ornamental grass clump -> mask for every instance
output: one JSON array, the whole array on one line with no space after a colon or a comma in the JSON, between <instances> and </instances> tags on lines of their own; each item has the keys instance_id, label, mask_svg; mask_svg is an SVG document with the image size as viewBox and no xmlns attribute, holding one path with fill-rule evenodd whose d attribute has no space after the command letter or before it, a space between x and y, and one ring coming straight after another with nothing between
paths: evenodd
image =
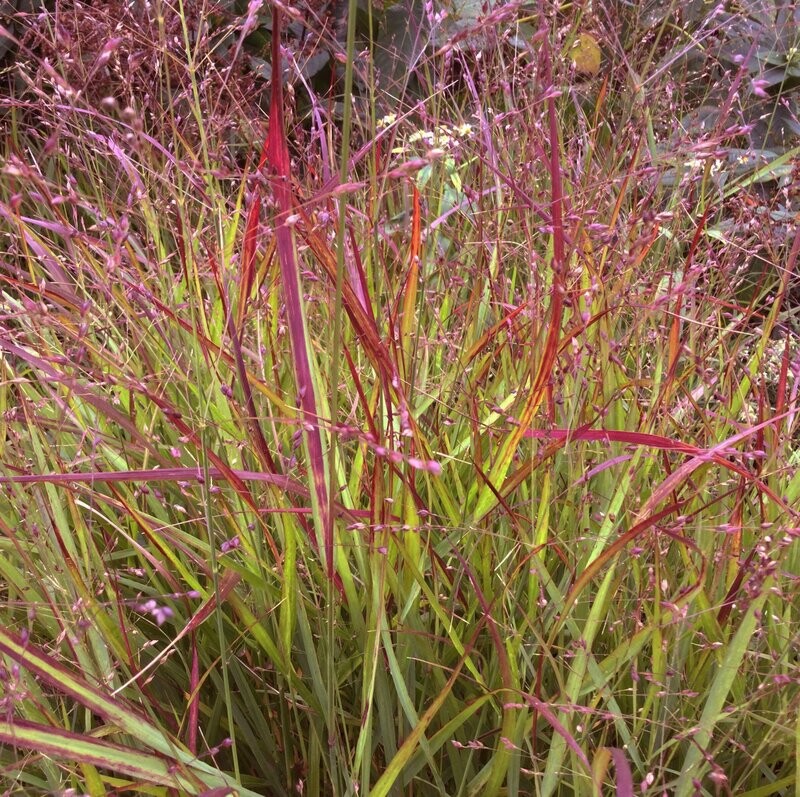
<instances>
[{"instance_id":1,"label":"ornamental grass clump","mask_svg":"<svg viewBox=\"0 0 800 797\"><path fill-rule=\"evenodd\" d=\"M800 242L793 227L797 140L747 158L749 129L740 104L759 60L693 49L724 34L713 11L677 25L622 3L408 7L415 46L390 33L398 8L218 4L107 4L102 12L67 0L18 18L2 74L0 174L0 758L7 794L322 795L791 794L797 785L799 519L797 265ZM677 124L706 103L714 75L714 119Z\"/></svg>"}]
</instances>

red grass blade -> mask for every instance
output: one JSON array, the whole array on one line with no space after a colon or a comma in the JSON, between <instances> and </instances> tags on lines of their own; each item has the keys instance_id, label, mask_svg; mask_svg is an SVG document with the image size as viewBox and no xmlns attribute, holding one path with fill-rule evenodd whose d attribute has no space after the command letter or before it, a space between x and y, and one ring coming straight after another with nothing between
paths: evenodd
<instances>
[{"instance_id":1,"label":"red grass blade","mask_svg":"<svg viewBox=\"0 0 800 797\"><path fill-rule=\"evenodd\" d=\"M412 210L412 224L408 272L403 291L402 308L400 315L399 331L400 335L399 348L403 378L410 389L410 382L412 373L411 362L416 317L420 258L421 226L421 213L419 192L415 185L413 189Z\"/></svg>"}]
</instances>

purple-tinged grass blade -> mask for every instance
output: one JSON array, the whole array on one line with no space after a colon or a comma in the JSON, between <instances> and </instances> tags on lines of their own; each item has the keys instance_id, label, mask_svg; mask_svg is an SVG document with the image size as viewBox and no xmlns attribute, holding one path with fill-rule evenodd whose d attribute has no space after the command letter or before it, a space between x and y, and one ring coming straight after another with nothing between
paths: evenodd
<instances>
[{"instance_id":1,"label":"purple-tinged grass blade","mask_svg":"<svg viewBox=\"0 0 800 797\"><path fill-rule=\"evenodd\" d=\"M110 696L91 684L80 675L53 658L36 646L0 627L0 651L41 681L70 697L100 717L108 725L128 734L156 753L165 757L170 768L179 767L192 779L181 784L185 789L190 782L196 784L192 793L198 793L204 789L232 785L232 781L220 771L198 759L177 741L152 724L146 716L129 706L126 701ZM43 728L18 721L0 723L0 739L9 739L10 743L35 749L42 749L38 742L44 742L37 733ZM75 736L71 753L65 746L64 751L73 761L78 759L76 746L81 739L88 744L86 737ZM254 796L253 792L237 787L241 795ZM27 738L31 745L22 743ZM87 758L87 763L98 763Z\"/></svg>"},{"instance_id":2,"label":"purple-tinged grass blade","mask_svg":"<svg viewBox=\"0 0 800 797\"><path fill-rule=\"evenodd\" d=\"M131 748L96 739L55 727L19 720L11 722L0 721L0 743L27 751L31 751L57 759L63 759L71 764L88 764L113 772L117 777L123 775L131 778L136 782L165 786L198 795L204 787L188 777L178 768L173 768L172 762L165 758Z\"/></svg>"},{"instance_id":3,"label":"purple-tinged grass blade","mask_svg":"<svg viewBox=\"0 0 800 797\"><path fill-rule=\"evenodd\" d=\"M629 762L624 751L619 748L609 748L616 772L616 791L617 797L634 797L634 788L633 777Z\"/></svg>"},{"instance_id":4,"label":"purple-tinged grass blade","mask_svg":"<svg viewBox=\"0 0 800 797\"><path fill-rule=\"evenodd\" d=\"M276 245L287 311L289 332L298 397L304 425L304 440L312 482L311 498L318 541L324 553L324 560L329 579L334 576L332 518L330 514L328 497L329 491L316 394L316 387L304 314L300 270L293 229L287 222L293 211L293 200L290 184L290 160L284 124L283 95L280 44L282 22L280 9L274 7L272 33L272 82L269 129L265 152L265 166L269 169L274 200L278 210L275 220Z\"/></svg>"}]
</instances>

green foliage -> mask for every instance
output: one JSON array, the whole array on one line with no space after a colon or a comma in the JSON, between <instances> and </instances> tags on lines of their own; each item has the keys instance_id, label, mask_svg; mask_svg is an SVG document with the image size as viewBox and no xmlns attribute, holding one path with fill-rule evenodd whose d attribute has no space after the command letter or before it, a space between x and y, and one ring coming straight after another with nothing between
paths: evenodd
<instances>
[{"instance_id":1,"label":"green foliage","mask_svg":"<svg viewBox=\"0 0 800 797\"><path fill-rule=\"evenodd\" d=\"M0 283L0 755L7 793L331 795L789 794L797 788L799 551L797 237L791 236L797 144L754 141L745 114L792 99L789 39L733 41L699 3L685 6L686 27L645 4L592 5L459 7L437 22L414 4L372 9L372 30L340 9L298 8L284 30L285 62L272 71L274 18L263 5L152 4L151 16L123 4L91 12L64 1L58 23L43 13L15 68L21 92L1 98ZM582 69L570 53L590 39L603 50L599 69ZM747 80L784 68L784 80L761 87L771 98L750 97ZM708 76L753 50L717 89ZM743 37L756 16L725 11ZM402 24L416 14L423 37L405 40ZM728 102L737 74L745 103ZM353 20L349 30L311 20Z\"/></svg>"}]
</instances>

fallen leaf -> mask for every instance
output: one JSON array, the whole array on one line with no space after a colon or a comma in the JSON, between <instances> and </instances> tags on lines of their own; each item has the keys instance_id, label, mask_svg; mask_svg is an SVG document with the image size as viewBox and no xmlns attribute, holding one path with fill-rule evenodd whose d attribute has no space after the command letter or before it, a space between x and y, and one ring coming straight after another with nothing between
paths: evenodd
<instances>
[{"instance_id":1,"label":"fallen leaf","mask_svg":"<svg viewBox=\"0 0 800 797\"><path fill-rule=\"evenodd\" d=\"M570 53L573 63L578 74L594 77L599 73L600 69L602 56L600 47L594 37L587 33L581 33L573 43Z\"/></svg>"}]
</instances>

